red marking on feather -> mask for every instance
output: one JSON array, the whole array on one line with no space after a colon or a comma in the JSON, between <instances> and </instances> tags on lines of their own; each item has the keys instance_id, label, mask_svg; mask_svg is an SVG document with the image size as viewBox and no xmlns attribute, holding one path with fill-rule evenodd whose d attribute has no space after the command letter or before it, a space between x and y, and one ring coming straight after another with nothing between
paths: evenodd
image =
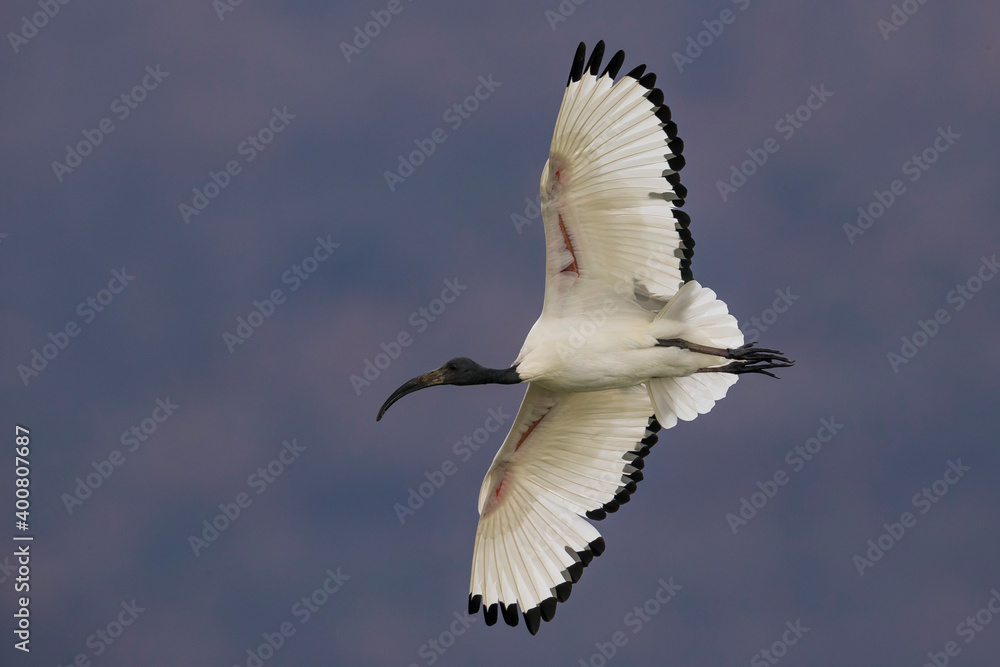
<instances>
[{"instance_id":1,"label":"red marking on feather","mask_svg":"<svg viewBox=\"0 0 1000 667\"><path fill-rule=\"evenodd\" d=\"M522 434L518 442L515 447L516 452L522 444L535 428L538 424L545 416L548 413L546 412L531 424L527 430Z\"/></svg>"},{"instance_id":2,"label":"red marking on feather","mask_svg":"<svg viewBox=\"0 0 1000 667\"><path fill-rule=\"evenodd\" d=\"M573 258L572 262L560 272L573 272L579 275L579 271L574 250L569 238L560 213L558 217L558 222L560 230L561 230L565 246Z\"/></svg>"}]
</instances>

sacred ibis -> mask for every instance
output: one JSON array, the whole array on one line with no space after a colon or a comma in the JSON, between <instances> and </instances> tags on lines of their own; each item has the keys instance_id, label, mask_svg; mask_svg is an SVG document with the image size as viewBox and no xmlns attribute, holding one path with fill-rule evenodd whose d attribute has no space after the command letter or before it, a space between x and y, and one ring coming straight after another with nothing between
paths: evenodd
<instances>
[{"instance_id":1,"label":"sacred ibis","mask_svg":"<svg viewBox=\"0 0 1000 667\"><path fill-rule=\"evenodd\" d=\"M605 47L602 40L587 61L584 43L577 48L540 184L546 251L546 284L542 311L510 368L490 370L463 356L406 382L387 398L376 419L403 396L432 385L529 384L512 428L493 460L481 487L469 599L469 614L483 607L488 626L496 623L499 613L509 625L517 625L520 611L531 634L554 615L557 602L565 601L587 565L606 548L600 533L583 517L599 521L628 501L643 476L644 461L660 430L708 412L743 373L764 373L793 364L778 351L746 345L736 320L716 294L693 279L690 267L694 244L687 215L679 209L687 195L678 173L684 165L683 145L654 76L642 64L615 82L625 54L619 50L598 75Z\"/></svg>"}]
</instances>

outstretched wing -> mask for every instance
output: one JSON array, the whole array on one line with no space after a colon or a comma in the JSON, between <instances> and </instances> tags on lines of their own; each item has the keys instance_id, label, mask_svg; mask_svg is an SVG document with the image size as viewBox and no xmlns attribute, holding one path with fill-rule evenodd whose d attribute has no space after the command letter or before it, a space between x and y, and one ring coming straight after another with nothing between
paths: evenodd
<instances>
[{"instance_id":1,"label":"outstretched wing","mask_svg":"<svg viewBox=\"0 0 1000 667\"><path fill-rule=\"evenodd\" d=\"M558 602L567 600L584 567L604 551L604 540L584 516L598 521L627 501L642 477L643 458L655 443L660 425L650 415L653 411L645 385L585 393L558 393L530 384L514 423L485 477L479 499L480 520L476 532L468 613L476 613L482 604L488 626L497 622L498 610L509 625L517 625L519 607L530 632L535 635L542 620L552 620Z\"/></svg>"},{"instance_id":2,"label":"outstretched wing","mask_svg":"<svg viewBox=\"0 0 1000 667\"><path fill-rule=\"evenodd\" d=\"M654 87L656 77L641 65L616 82L615 78L625 58L619 50L598 77L605 44L599 41L586 64L584 43L578 48L555 128L549 156L541 177L542 210L547 250L545 300L542 314L565 315L583 310L613 293L655 312L691 277L690 264L694 242L688 230L690 218L676 207L683 206L686 189L680 184L679 171L684 166L683 148L661 90Z\"/></svg>"}]
</instances>

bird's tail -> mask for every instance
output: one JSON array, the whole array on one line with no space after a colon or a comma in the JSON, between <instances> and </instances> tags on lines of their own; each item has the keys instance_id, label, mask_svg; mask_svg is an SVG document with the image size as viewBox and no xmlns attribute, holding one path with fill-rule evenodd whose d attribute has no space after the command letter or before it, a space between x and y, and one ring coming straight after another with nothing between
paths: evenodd
<instances>
[{"instance_id":1,"label":"bird's tail","mask_svg":"<svg viewBox=\"0 0 1000 667\"><path fill-rule=\"evenodd\" d=\"M690 342L717 348L735 348L744 344L744 337L738 326L737 321L728 311L726 304L718 299L714 291L702 286L692 279L684 284L654 319L654 328L662 327L666 332L663 337L678 337ZM659 422L665 429L674 426L678 419L689 421L710 411L716 402L725 396L728 390L737 381L738 375L727 373L698 373L687 376L655 378L648 382L649 395Z\"/></svg>"}]
</instances>

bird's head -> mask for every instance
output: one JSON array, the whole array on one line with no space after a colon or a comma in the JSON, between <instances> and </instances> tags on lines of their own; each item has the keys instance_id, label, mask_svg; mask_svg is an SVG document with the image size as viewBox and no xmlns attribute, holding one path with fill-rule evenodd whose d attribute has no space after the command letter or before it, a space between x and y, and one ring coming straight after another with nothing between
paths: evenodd
<instances>
[{"instance_id":1,"label":"bird's head","mask_svg":"<svg viewBox=\"0 0 1000 667\"><path fill-rule=\"evenodd\" d=\"M485 382L489 371L468 357L458 357L450 360L439 368L416 377L406 382L390 395L378 412L377 421L380 420L389 407L404 396L424 388L437 385L462 385L481 384Z\"/></svg>"}]
</instances>

